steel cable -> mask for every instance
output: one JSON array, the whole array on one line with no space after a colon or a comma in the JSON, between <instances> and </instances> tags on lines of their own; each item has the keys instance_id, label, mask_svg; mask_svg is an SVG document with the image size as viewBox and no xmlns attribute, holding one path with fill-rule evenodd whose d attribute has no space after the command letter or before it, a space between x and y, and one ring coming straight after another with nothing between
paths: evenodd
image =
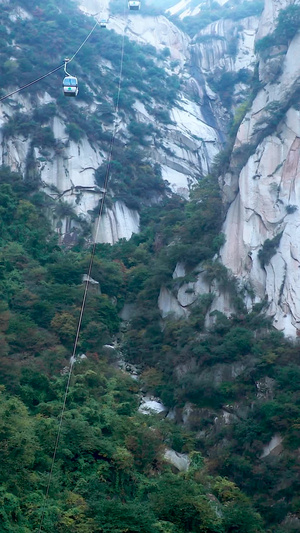
<instances>
[{"instance_id":1,"label":"steel cable","mask_svg":"<svg viewBox=\"0 0 300 533\"><path fill-rule=\"evenodd\" d=\"M59 424L52 460L44 502L38 533L42 533L42 528L46 510L46 504L48 499L53 473L61 432L66 405L76 354L81 327L85 308L88 291L96 249L101 217L102 217L109 179L111 166L113 149L117 132L120 97L123 74L124 53L125 43L125 21L122 38L121 56L119 76L117 95L115 109L115 119L112 133L107 161L107 165L104 184L104 192L100 202L94 240L92 247L89 265L82 301L75 338L68 375L61 413L59 419ZM124 7L124 21L126 14L126 0L125 0ZM79 48L72 58L73 59L80 48Z\"/></svg>"},{"instance_id":2,"label":"steel cable","mask_svg":"<svg viewBox=\"0 0 300 533\"><path fill-rule=\"evenodd\" d=\"M59 70L65 66L65 64L63 64L55 68L46 74L42 76L11 92L1 97L0 98L0 102L14 95L42 80ZM97 21L92 29L76 51L71 58L72 59L68 59L68 63L70 63L76 56L82 48L86 43L96 28L99 24L99 21Z\"/></svg>"}]
</instances>

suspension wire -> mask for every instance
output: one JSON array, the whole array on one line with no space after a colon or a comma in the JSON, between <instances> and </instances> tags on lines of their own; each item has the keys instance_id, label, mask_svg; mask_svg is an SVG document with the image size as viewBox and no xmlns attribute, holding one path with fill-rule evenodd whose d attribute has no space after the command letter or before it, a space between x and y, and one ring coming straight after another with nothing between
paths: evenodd
<instances>
[{"instance_id":1,"label":"suspension wire","mask_svg":"<svg viewBox=\"0 0 300 533\"><path fill-rule=\"evenodd\" d=\"M4 95L5 96L0 97L0 102L6 99L36 83L51 75L52 74L57 71L64 67L64 64L63 64L48 72L48 73L17 89L8 94Z\"/></svg>"},{"instance_id":2,"label":"suspension wire","mask_svg":"<svg viewBox=\"0 0 300 533\"><path fill-rule=\"evenodd\" d=\"M101 22L97 21L90 32L70 59L66 60L67 61L63 64L55 68L46 74L38 78L15 90L10 93L0 97L0 102L12 96L42 80L54 73L62 68L66 65L66 62L69 63L73 60L91 36L94 31L99 24Z\"/></svg>"},{"instance_id":3,"label":"suspension wire","mask_svg":"<svg viewBox=\"0 0 300 533\"><path fill-rule=\"evenodd\" d=\"M109 153L107 159L107 165L103 190L103 195L99 205L98 216L91 252L88 270L81 306L76 333L69 369L61 413L59 419L59 423L52 460L51 467L49 473L48 481L38 533L42 533L42 528L46 510L46 504L49 498L49 494L58 448L66 406L74 364L76 359L76 354L87 297L89 285L97 244L97 239L100 227L100 222L103 212L109 179L112 159L113 149L117 132L121 88L123 77L124 51L125 45L125 34L126 26L125 22L126 12L126 0L124 1L124 27L122 37L121 55L119 77L116 102L115 107L115 119L109 149ZM81 46L70 60L71 61L79 51L83 44ZM93 31L99 23L99 22L93 27Z\"/></svg>"},{"instance_id":4,"label":"suspension wire","mask_svg":"<svg viewBox=\"0 0 300 533\"><path fill-rule=\"evenodd\" d=\"M98 25L99 25L100 21L97 20L94 26L88 35L82 43L74 54L68 61L68 63L72 61L74 59L81 49L86 43Z\"/></svg>"}]
</instances>

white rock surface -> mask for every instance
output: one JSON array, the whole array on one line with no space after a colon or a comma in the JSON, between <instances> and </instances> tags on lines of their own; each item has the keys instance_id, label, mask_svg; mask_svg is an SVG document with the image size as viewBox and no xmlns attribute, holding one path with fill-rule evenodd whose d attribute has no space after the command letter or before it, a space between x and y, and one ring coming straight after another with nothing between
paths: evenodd
<instances>
[{"instance_id":1,"label":"white rock surface","mask_svg":"<svg viewBox=\"0 0 300 533\"><path fill-rule=\"evenodd\" d=\"M166 288L162 286L158 300L158 306L160 311L163 318L169 317L173 315L176 318L182 318L188 315L189 312L181 306L175 296Z\"/></svg>"},{"instance_id":2,"label":"white rock surface","mask_svg":"<svg viewBox=\"0 0 300 533\"><path fill-rule=\"evenodd\" d=\"M109 10L109 4L110 0L79 0L79 8L86 14L88 14L94 16L99 20L108 18Z\"/></svg>"},{"instance_id":3,"label":"white rock surface","mask_svg":"<svg viewBox=\"0 0 300 533\"><path fill-rule=\"evenodd\" d=\"M262 458L266 457L272 453L278 455L282 450L282 445L283 439L279 434L275 434L272 438L271 440L264 448L261 456Z\"/></svg>"},{"instance_id":4,"label":"white rock surface","mask_svg":"<svg viewBox=\"0 0 300 533\"><path fill-rule=\"evenodd\" d=\"M264 138L258 145L255 152L248 160L239 175L238 192L228 211L223 230L226 237L226 242L221 252L222 261L233 273L245 282L251 284L255 292L257 302L267 297L269 304L268 312L274 319L274 325L288 336L295 337L300 329L300 300L298 288L300 284L300 210L300 112L291 106L271 135ZM300 35L296 35L290 44L283 65L282 75L278 78L276 84L268 84L259 92L241 126L237 136L236 147L240 148L253 141L253 135L257 129L259 120L268 123L270 113L267 106L272 103L285 102L295 88L300 85L300 64L295 59L300 53ZM280 243L269 263L262 268L257 254L267 239L271 240L282 232Z\"/></svg>"},{"instance_id":5,"label":"white rock surface","mask_svg":"<svg viewBox=\"0 0 300 533\"><path fill-rule=\"evenodd\" d=\"M203 269L197 276L197 281L193 282L185 283L180 287L178 291L177 296L178 301L182 307L187 307L192 304L198 299L199 295L206 294L210 292L210 287L205 278Z\"/></svg>"},{"instance_id":6,"label":"white rock surface","mask_svg":"<svg viewBox=\"0 0 300 533\"><path fill-rule=\"evenodd\" d=\"M186 17L195 16L201 13L202 2L197 5L191 0L180 0L180 1L175 4L175 5L171 7L166 10L171 16L178 15L181 20L185 18ZM222 5L226 3L227 0L217 0L217 3L222 6Z\"/></svg>"},{"instance_id":7,"label":"white rock surface","mask_svg":"<svg viewBox=\"0 0 300 533\"><path fill-rule=\"evenodd\" d=\"M163 137L164 148L153 146L152 158L162 165L163 178L169 182L173 191L188 198L190 187L200 175L206 174L209 170L212 162L220 149L220 139L218 131L213 127L208 125L204 119L200 103L195 103L186 93L180 95L180 105L172 108L171 115L174 125L168 125L164 128ZM166 48L170 49L170 58L162 66L168 69L170 65L170 60L180 62L175 72L186 82L195 83L189 71L191 59L190 50L190 37L183 32L164 16L152 17L136 13L126 13L126 17L118 16L110 16L108 28L121 34L125 33L126 37L141 44L149 44L153 46L160 52ZM155 118L147 111L142 103L136 101L134 105L139 122L152 123L156 128L157 123ZM95 5L93 0L80 0L80 7L85 13L95 14ZM107 8L107 0L101 0L98 7L104 12Z\"/></svg>"},{"instance_id":8,"label":"white rock surface","mask_svg":"<svg viewBox=\"0 0 300 533\"><path fill-rule=\"evenodd\" d=\"M170 49L171 57L178 60L184 64L188 55L188 46L190 38L164 16L144 16L138 13L131 13L126 11L125 17L112 15L109 18L109 23L108 28L114 30L118 33L123 33L125 30L125 35L131 39L143 44L150 44L160 51L167 47ZM109 17L101 15L105 14L109 14L109 0L79 0L79 6L82 11L93 16L97 15L97 19Z\"/></svg>"},{"instance_id":9,"label":"white rock surface","mask_svg":"<svg viewBox=\"0 0 300 533\"><path fill-rule=\"evenodd\" d=\"M28 19L32 19L32 17L26 10L19 6L16 6L14 10L10 13L9 17L11 21L15 22L16 21L19 19L24 20Z\"/></svg>"},{"instance_id":10,"label":"white rock surface","mask_svg":"<svg viewBox=\"0 0 300 533\"><path fill-rule=\"evenodd\" d=\"M83 274L82 279L83 283L87 282L92 285L97 286L99 285L99 282L95 280L90 276L86 274Z\"/></svg>"},{"instance_id":11,"label":"white rock surface","mask_svg":"<svg viewBox=\"0 0 300 533\"><path fill-rule=\"evenodd\" d=\"M221 252L221 260L243 283L252 287L255 293L254 302L262 300L267 296L269 303L268 313L274 317L274 324L288 335L295 336L300 332L300 299L298 288L300 284L300 214L300 164L299 160L300 136L300 112L291 108L272 134L259 143L254 154L248 160L238 176L238 181L228 173L224 181L224 191L231 202L223 228L226 238L226 242ZM112 28L139 42L152 44L159 50L169 47L172 59L178 59L180 65L177 72L193 86L198 88L200 99L207 95L213 108L216 96L204 82L192 78L186 66L192 60L202 75L224 70L237 73L241 68L254 69L256 58L254 51L254 41L263 37L274 30L279 11L290 4L290 0L265 0L265 8L259 23L255 16L241 20L238 25L229 19L214 22L201 31L199 36L214 36L209 45L205 42L197 42L191 46L190 39L163 17L144 17L139 14L130 15L127 22L120 17L112 17L110 23ZM210 164L219 149L219 133L203 117L201 103L195 103L183 95L181 107L174 107L170 113L175 124L165 127L164 147L155 148L152 155L162 166L162 174L174 191L187 198L189 190L197 175L209 171ZM260 77L264 84L254 101L238 132L235 148L242 148L254 140L260 120L268 124L270 116L265 108L273 102L285 101L295 85L300 82L300 63L294 59L300 56L300 33L289 44L286 56L282 60L282 73L272 85L268 80L268 59L260 64ZM210 310L219 310L228 314L232 311L229 297L216 287L208 288L199 274L197 282L185 284L178 289L178 294L162 287L159 299L159 307L164 318L171 313L178 318L184 317L189 313L188 309L196 300L199 295L213 290L216 294ZM134 215L123 211L117 214L108 213L104 222L106 239L111 242L120 235L117 219L120 215L126 236L138 230L138 222ZM272 239L282 231L282 237L276 253L263 269L258 258L258 253L266 239ZM197 14L202 7L187 0L180 0L168 12L184 17ZM22 150L27 151L21 138L11 150L17 165L22 165ZM141 104L137 102L136 110L141 121L152 123L153 119ZM81 0L80 4L87 13L95 14L97 6L95 0ZM233 58L229 54L230 34L237 39L237 55ZM184 276L184 270L179 266L173 275L174 279ZM108 8L107 0L99 4L103 11ZM247 306L251 306L251 298L247 296ZM207 317L207 326L213 320ZM244 91L243 85L236 90ZM21 157L16 154L20 149Z\"/></svg>"},{"instance_id":12,"label":"white rock surface","mask_svg":"<svg viewBox=\"0 0 300 533\"><path fill-rule=\"evenodd\" d=\"M143 395L142 401L139 407L139 411L144 414L151 414L155 413L157 414L162 413L167 411L167 409L163 404L160 399L152 396L145 395L144 397Z\"/></svg>"},{"instance_id":13,"label":"white rock surface","mask_svg":"<svg viewBox=\"0 0 300 533\"><path fill-rule=\"evenodd\" d=\"M243 68L253 70L256 63L256 56L254 52L254 43L258 26L258 17L253 16L240 20L238 28L235 21L228 19L222 19L212 23L202 30L201 30L196 38L195 50L199 63L200 68L204 72L211 73L225 69L227 71L238 71ZM237 53L234 56L230 50L230 44L235 41ZM210 42L196 42L204 36L212 38Z\"/></svg>"},{"instance_id":14,"label":"white rock surface","mask_svg":"<svg viewBox=\"0 0 300 533\"><path fill-rule=\"evenodd\" d=\"M183 277L186 275L186 271L185 266L183 263L177 263L177 264L173 273L173 279L175 279Z\"/></svg>"},{"instance_id":15,"label":"white rock surface","mask_svg":"<svg viewBox=\"0 0 300 533\"><path fill-rule=\"evenodd\" d=\"M170 449L166 449L164 456L165 460L177 468L179 471L184 472L188 470L190 464L190 460L188 455L179 453L174 450Z\"/></svg>"},{"instance_id":16,"label":"white rock surface","mask_svg":"<svg viewBox=\"0 0 300 533\"><path fill-rule=\"evenodd\" d=\"M177 15L182 12L184 11L184 12L188 9L190 4L190 0L181 0L173 6L171 8L167 9L167 12L170 13L171 16Z\"/></svg>"},{"instance_id":17,"label":"white rock surface","mask_svg":"<svg viewBox=\"0 0 300 533\"><path fill-rule=\"evenodd\" d=\"M126 32L127 36L141 43L150 44L155 47L158 51L162 51L167 47L170 51L172 59L179 60L182 65L185 62L189 54L188 49L190 38L169 20L163 16L152 17L133 14L127 19ZM112 18L112 28L114 23ZM120 23L120 19L118 19L118 24Z\"/></svg>"},{"instance_id":18,"label":"white rock surface","mask_svg":"<svg viewBox=\"0 0 300 533\"><path fill-rule=\"evenodd\" d=\"M137 211L130 209L122 201L118 201L113 205L112 209L107 209L105 213L103 214L94 234L95 242L104 242L112 244L122 238L129 239L133 233L139 233L139 215Z\"/></svg>"},{"instance_id":19,"label":"white rock surface","mask_svg":"<svg viewBox=\"0 0 300 533\"><path fill-rule=\"evenodd\" d=\"M281 9L285 9L288 5L292 3L290 0L265 0L263 13L260 22L257 35L257 39L260 39L273 32L275 28L276 24L276 20Z\"/></svg>"}]
</instances>

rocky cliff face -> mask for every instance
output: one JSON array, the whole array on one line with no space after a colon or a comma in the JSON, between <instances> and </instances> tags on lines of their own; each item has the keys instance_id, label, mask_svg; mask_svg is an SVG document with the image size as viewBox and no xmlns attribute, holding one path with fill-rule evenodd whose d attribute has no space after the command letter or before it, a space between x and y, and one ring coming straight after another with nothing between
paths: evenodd
<instances>
[{"instance_id":1,"label":"rocky cliff face","mask_svg":"<svg viewBox=\"0 0 300 533\"><path fill-rule=\"evenodd\" d=\"M187 198L192 183L210 171L214 159L226 141L226 132L231 112L248 97L250 76L259 60L259 79L261 86L238 131L229 171L221 177L225 203L228 207L224 228L226 242L221 252L221 260L243 284L250 289L246 298L248 306L267 297L270 312L276 326L294 337L300 328L300 303L297 290L300 253L298 244L299 214L299 112L295 103L300 81L300 66L294 59L299 56L300 38L298 34L286 45L270 47L268 54L256 55L254 42L273 32L279 11L289 5L285 0L267 0L262 17L251 16L235 20L224 18L210 24L192 38L162 15L154 17L128 12L124 15L110 15L109 0L78 0L78 6L85 15L109 19L108 30L125 36L136 43L154 46L158 54L156 61L169 75L177 74L181 84L176 103L171 105L158 105L154 98L148 107L136 97L130 113L123 111L118 123L118 136L126 146L129 142L128 126L131 120L155 128L158 135L149 136L147 150L152 162L160 164L163 178L175 193ZM57 146L46 151L32 145L31 136L1 134L1 163L26 173L29 158L39 175L45 192L55 200L60 199L69 203L78 217L75 221L63 215L53 220L62 238L72 236L81 219L91 221L104 192L95 180L95 172L108 158L107 146L100 142L93 142L85 133L79 141L73 140L66 131L66 118L60 111L49 122ZM199 294L215 291L215 297L211 309L231 313L229 297L217 287L208 286L201 271L196 282L182 285L177 293L162 289L159 305L163 315L173 312L178 316L185 316ZM99 224L98 241L112 243L139 231L139 211L119 199L108 206ZM0 105L0 125L4 126L18 110L30 114L36 106L55 103L55 98L46 92L38 92L35 101L25 92ZM200 7L186 1L174 5L169 12L182 18L199 14ZM20 7L13 7L10 14L11 23L35 17L32 13ZM222 86L224 72L236 77L228 97ZM95 102L78 102L78 109L91 116L96 110ZM170 111L171 122L165 123L152 113L158 106L160 111ZM99 69L112 69L110 62L99 56ZM184 265L178 265L173 277L183 277ZM105 124L104 132L111 135L112 124ZM264 259L266 248L273 250L271 256ZM90 87L95 96L100 88ZM132 94L138 90L132 86ZM157 136L163 140L157 143Z\"/></svg>"},{"instance_id":2,"label":"rocky cliff face","mask_svg":"<svg viewBox=\"0 0 300 533\"><path fill-rule=\"evenodd\" d=\"M171 119L169 124L162 123L146 109L145 105L138 99L133 103L131 116L123 115L118 127L119 136L128 143L128 123L133 119L140 124L151 125L158 130L158 135L164 142L157 142L154 137L148 141L152 161L161 164L162 178L167 181L173 191L187 198L190 187L195 180L208 172L214 158L220 149L222 136L221 126L216 120L208 121L206 117L206 103L195 98L194 93L190 88L193 82L190 72L191 61L190 38L164 17L144 17L136 13L132 14L126 12L125 16L110 16L108 31L115 31L139 43L155 46L158 53L168 48L165 60L158 59L157 63L165 68L171 75L176 73L183 84L178 97L178 103L169 110ZM66 132L66 119L63 112L53 118L50 125L55 139L61 150L48 150L47 156L35 146L32 154L45 191L54 199L60 198L72 206L76 214L91 221L90 215L97 207L103 193L95 184L95 170L108 159L107 149L100 143L92 143L85 134L78 143L71 139ZM106 211L99 225L98 241L114 243L121 238L128 238L139 230L139 213L122 202L117 201ZM10 166L14 170L26 171L26 164L32 144L30 137L0 134L1 150L0 157L2 164ZM23 113L31 114L36 106L55 103L55 99L46 93L39 93L35 102L24 92L1 105L0 125L4 126L8 118L14 116L15 110L21 109ZM109 1L98 2L91 0L81 0L78 5L85 14L102 18L109 17ZM76 227L76 223L63 219L58 221L58 231L63 235ZM23 9L16 9L12 16L17 20L29 18L33 15ZM75 102L84 113L91 114L95 111L95 103L88 104ZM100 68L111 68L109 64L99 57ZM108 134L112 131L112 126L104 126ZM154 107L158 104L154 101L150 104ZM202 96L206 92L202 88ZM163 105L159 111L164 111Z\"/></svg>"},{"instance_id":3,"label":"rocky cliff face","mask_svg":"<svg viewBox=\"0 0 300 533\"><path fill-rule=\"evenodd\" d=\"M286 45L274 45L265 53L255 54L255 42L271 34L275 30L278 13L291 3L266 0L263 14L259 20L250 17L242 21L243 28L238 38L238 52L235 58L227 52L228 40L218 40L216 46L209 48L203 43L195 44L197 61L201 72L218 71L222 68L227 71L236 71L244 66L251 69L258 63L260 89L257 94L237 133L229 170L221 179L224 202L229 207L223 229L227 241L221 251L221 260L237 279L245 291L245 301L249 308L256 302L267 301L269 315L273 318L275 327L292 337L299 335L300 327L299 274L300 257L299 248L299 153L300 139L298 102L299 98L300 68L295 58L299 55L300 37L298 32ZM173 313L178 317L185 316L200 294L213 292L215 296L210 311L219 310L229 315L233 310L228 296L216 285L212 287L205 282L204 272L199 272L197 282L182 285L177 294L172 294L166 289L162 289L159 302L163 314ZM201 33L207 35L228 36L232 30L232 21L222 20L210 25ZM175 279L182 266L178 265L174 275Z\"/></svg>"},{"instance_id":4,"label":"rocky cliff face","mask_svg":"<svg viewBox=\"0 0 300 533\"><path fill-rule=\"evenodd\" d=\"M228 21L212 24L203 33L204 39L211 34L214 40L201 43L195 42L164 16L152 17L126 11L125 15L110 15L109 1L79 0L78 5L84 15L109 19L108 31L114 31L138 43L154 46L160 56L157 61L170 75L177 74L181 84L176 104L169 108L171 122L167 124L160 122L138 98L133 104L131 116L124 114L118 126L119 136L128 143L128 127L130 120L156 128L163 142L157 142L157 138L148 139L151 160L160 164L163 178L175 193L187 198L192 184L203 175L209 172L213 161L225 140L225 131L229 118L217 95L207 83L207 76L226 69L239 71L242 67L253 68L253 40L257 22L252 18L243 20L234 36L233 23ZM36 146L33 150L30 136L1 135L1 162L15 170L26 171L29 154L33 157L45 191L54 199L58 198L69 203L77 215L91 221L91 215L96 208L104 192L95 184L95 170L108 159L107 148L100 142L92 143L86 134L76 143L66 132L66 119L63 110L49 122L59 150L49 150L46 155ZM128 238L139 229L139 213L118 200L107 209L99 225L98 241L112 243L123 237ZM5 125L9 117L13 117L17 109L29 114L38 106L56 102L55 98L46 93L38 93L35 102L24 92L1 105L1 126ZM70 233L79 224L61 216L57 223L57 230L63 238L66 233ZM32 18L36 15L18 7L11 10L11 22ZM96 110L95 103L76 102L81 111L91 115ZM230 58L229 43L235 38L240 50L234 61ZM111 68L108 62L99 57L100 68ZM105 130L109 135L113 126L106 125ZM236 93L241 93L245 87L239 86ZM154 101L150 104L155 108L158 104ZM164 111L163 105L159 111Z\"/></svg>"},{"instance_id":5,"label":"rocky cliff face","mask_svg":"<svg viewBox=\"0 0 300 533\"><path fill-rule=\"evenodd\" d=\"M192 53L191 39L176 26L164 16L151 17L133 13L126 12L125 16L109 16L109 28L120 34L124 33L126 37L141 44L151 44L160 53L168 48L170 56L164 67L170 72L174 70L181 80L182 84L182 91L179 96L177 105L170 110L171 117L173 124L164 129L165 147L168 153L153 146L152 158L161 165L163 178L167 180L171 186L172 190L186 197L195 177L208 172L214 158L220 149L222 136L221 125L217 120L209 121L206 117L206 104L200 99L196 98L192 88L194 81L191 68L193 62ZM80 7L86 13L92 14L99 13L97 16L102 18L103 13L108 13L110 3L106 1L98 3L98 11L95 11L94 3L90 0L81 0ZM155 123L143 105L136 101L134 105L138 121L143 123ZM200 94L206 95L204 87Z\"/></svg>"},{"instance_id":6,"label":"rocky cliff face","mask_svg":"<svg viewBox=\"0 0 300 533\"><path fill-rule=\"evenodd\" d=\"M297 33L285 48L272 47L266 56L259 59L259 78L262 86L252 104L239 129L234 148L244 154L251 145L251 155L245 159L242 169L237 176L234 167L235 158L223 182L231 183L230 192L236 196L230 205L224 226L226 241L221 254L222 261L243 283L252 285L255 295L255 301L268 300L268 312L274 319L274 325L292 337L297 336L300 329L299 270L300 260L299 237L299 205L300 185L299 178L300 114L297 105L300 83L300 65L297 59L300 49L300 37ZM264 12L259 24L258 35L261 38L273 31L276 18L280 9L287 7L288 3L267 0ZM270 255L265 257L266 250L270 250Z\"/></svg>"}]
</instances>

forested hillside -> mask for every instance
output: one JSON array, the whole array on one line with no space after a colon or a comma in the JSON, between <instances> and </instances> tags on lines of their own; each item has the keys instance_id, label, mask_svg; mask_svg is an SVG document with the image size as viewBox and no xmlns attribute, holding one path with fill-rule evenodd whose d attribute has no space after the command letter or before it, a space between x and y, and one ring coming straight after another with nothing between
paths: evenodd
<instances>
[{"instance_id":1,"label":"forested hillside","mask_svg":"<svg viewBox=\"0 0 300 533\"><path fill-rule=\"evenodd\" d=\"M234 531L233 524L246 533L261 531L262 524L245 497L228 481L214 476L225 475L245 490L276 531L287 512L297 510L297 454L299 435L297 430L300 370L297 364L297 347L289 346L280 334L272 332L259 307L248 316L237 297L237 313L230 320L219 314L215 327L204 335L205 298L200 299L189 319L180 321L167 320L162 333L156 303L160 285L181 249L171 245L169 256L164 246L181 218L181 231L187 231L195 224L203 230L202 254L205 250L205 239L212 239L215 232L216 211L196 211L196 199L187 206L186 216L181 205L166 205L151 222L145 217L145 230L131 240L114 246L98 245L92 277L100 281L101 291L89 290L79 346L88 359L76 364L68 399L61 440L47 507L44 532L57 527L62 531L85 531L88 525L94 531L125 531L130 523L129 531L173 531L197 531L200 524L204 531ZM28 186L22 177L3 169L1 173L1 294L1 353L2 411L1 434L3 498L3 531L32 531L40 517L66 380L62 373L72 350L83 289L81 278L87 267L89 253L78 249L67 252L59 247L46 219L41 213L43 195ZM181 407L187 400L194 404L193 412L185 429L137 413L138 384L112 368L111 350L103 348L119 331L118 313L124 301L137 303L139 311L124 335L124 348L130 361L142 363L144 388L161 396L166 405ZM185 474L173 474L162 458L166 444L179 452L188 452L198 461L202 454L206 458ZM264 447L278 430L283 437L284 452L277 458L260 460ZM215 419L224 408L232 417L233 425L215 425ZM230 283L222 266L211 265L211 275ZM217 211L219 198L210 187L205 198ZM174 500L180 498L183 514L174 517ZM231 378L236 364L238 379ZM205 190L200 188L199 193L204 202ZM158 236L162 247L155 251ZM226 511L215 511L224 504Z\"/></svg>"},{"instance_id":2,"label":"forested hillside","mask_svg":"<svg viewBox=\"0 0 300 533\"><path fill-rule=\"evenodd\" d=\"M10 533L70 533L289 533L299 531L300 367L298 342L288 341L267 316L268 300L257 302L252 284L240 281L222 264L219 253L226 240L222 230L227 212L219 177L230 165L230 156L240 123L260 89L257 69L227 75L224 70L209 80L227 124L227 146L204 177L205 164L197 169L193 155L195 148L189 137L189 167L196 169L189 196L175 194L162 176L162 161L154 157L153 147L163 150L165 158L174 158L163 135L173 135L186 153L186 140L170 116L174 105L180 113L186 103L180 91L185 85L177 63L169 59L169 50L162 51L125 39L124 69L120 95L119 126L110 168L110 186L104 202L107 210L120 201L140 214L139 233L113 244L97 244L68 394L52 474L52 465L77 328L91 254L91 224L96 217L107 170L107 158L114 124L122 37L107 29L93 36L74 65L81 80L77 103L64 100L58 73L31 88L22 98L10 99L1 110L2 152L4 163L18 145L17 155L28 154L20 161L18 172L2 164L0 175L0 532ZM40 69L47 71L67 53L72 54L90 30L91 22L71 0L36 1L34 10L29 0L1 1L1 95L33 79ZM81 198L73 205L42 180L42 168L73 157L84 158L87 150L94 151L97 164L92 169L97 188L95 208L84 217L76 213ZM230 5L205 7L203 27L213 21L226 21L230 8L233 21L261 13L260 2ZM166 408L165 417L138 411L141 394L160 397ZM269 264L280 242L281 234L276 241L266 241L259 254L262 268ZM181 472L167 460L166 449L188 456L189 468ZM64 241L59 228L65 219L79 229L76 240ZM137 381L119 368L121 357L138 368ZM174 22L193 36L200 18ZM138 99L155 122L145 123L135 106ZM115 1L111 11L117 17L121 2ZM175 312L163 312L166 298ZM209 46L210 40L200 34L198 42ZM157 1L145 14L156 15ZM195 137L191 140L207 145L212 142ZM63 128L64 142L55 134ZM19 7L31 16L19 16ZM224 305L211 307L219 298ZM257 48L271 44L264 39ZM57 181L65 179L58 169Z\"/></svg>"},{"instance_id":3,"label":"forested hillside","mask_svg":"<svg viewBox=\"0 0 300 533\"><path fill-rule=\"evenodd\" d=\"M116 369L116 362L110 349L103 347L119 330L118 312L127 297L134 294L145 276L141 267L134 266L147 252L134 243L123 244L125 257L128 245L132 250L131 269L122 260L121 245L106 255L100 247L94 260L92 276L100 281L101 287L89 291L78 348L87 358L76 363L69 391L60 440L47 500L45 495L67 378L64 368L68 362L75 336L83 289L81 278L86 269L90 253L78 250L67 251L60 248L47 220L42 213L43 196L26 183L23 177L3 168L0 173L1 230L0 253L1 275L1 356L0 431L1 531L21 533L38 531L41 518L44 514L42 532L115 532L228 532L237 527L246 533L263 531L261 518L254 510L249 499L230 480L209 474L199 451L195 451L195 437L192 431L185 430L166 420L161 420L137 413L139 384ZM191 464L187 473L175 473L164 459L165 446L190 453Z\"/></svg>"}]
</instances>

